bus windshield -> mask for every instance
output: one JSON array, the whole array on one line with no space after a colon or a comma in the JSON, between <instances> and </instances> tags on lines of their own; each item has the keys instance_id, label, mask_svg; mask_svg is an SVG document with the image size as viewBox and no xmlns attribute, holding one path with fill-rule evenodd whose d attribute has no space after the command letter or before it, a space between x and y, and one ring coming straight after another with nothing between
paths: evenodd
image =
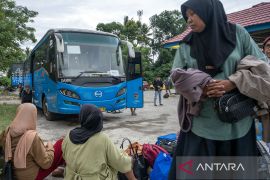
<instances>
[{"instance_id":1,"label":"bus windshield","mask_svg":"<svg viewBox=\"0 0 270 180\"><path fill-rule=\"evenodd\" d=\"M62 56L58 60L59 77L81 77L85 76L89 77L110 76L116 76L120 77L125 76L124 71L122 56L121 48L117 37L99 34L67 32L61 32L64 43L64 52Z\"/></svg>"}]
</instances>

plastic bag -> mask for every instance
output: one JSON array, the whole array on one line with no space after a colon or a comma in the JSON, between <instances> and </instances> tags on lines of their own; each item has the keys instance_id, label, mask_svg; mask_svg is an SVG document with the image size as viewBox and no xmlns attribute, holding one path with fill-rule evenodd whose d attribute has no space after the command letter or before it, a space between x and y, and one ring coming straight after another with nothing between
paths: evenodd
<instances>
[{"instance_id":1,"label":"plastic bag","mask_svg":"<svg viewBox=\"0 0 270 180\"><path fill-rule=\"evenodd\" d=\"M160 152L155 161L153 169L150 174L150 180L167 180L172 160L171 156L165 153Z\"/></svg>"}]
</instances>

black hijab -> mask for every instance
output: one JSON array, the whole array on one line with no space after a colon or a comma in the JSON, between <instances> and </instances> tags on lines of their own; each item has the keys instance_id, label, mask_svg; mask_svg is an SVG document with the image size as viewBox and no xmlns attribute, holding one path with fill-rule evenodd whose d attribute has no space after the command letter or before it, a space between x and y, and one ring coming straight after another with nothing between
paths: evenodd
<instances>
[{"instance_id":1,"label":"black hijab","mask_svg":"<svg viewBox=\"0 0 270 180\"><path fill-rule=\"evenodd\" d=\"M236 44L236 28L235 24L232 24L227 21L227 17L224 10L222 3L218 0L187 0L181 7L182 15L187 22L186 10L189 9L193 10L204 22L206 26L203 32L197 33L192 31L184 40L184 42L188 43L191 47L190 55L197 60L199 70L203 71L209 74L213 77L218 73L222 71L221 67L225 61L231 53L235 48ZM215 69L209 69L205 66L213 66Z\"/></svg>"},{"instance_id":2,"label":"black hijab","mask_svg":"<svg viewBox=\"0 0 270 180\"><path fill-rule=\"evenodd\" d=\"M86 142L90 137L97 133L101 131L103 127L103 117L102 113L96 106L88 104L86 104L81 107L81 108L79 116L79 120L81 124L81 127L78 127L70 131L69 137L73 144L82 144Z\"/></svg>"}]
</instances>

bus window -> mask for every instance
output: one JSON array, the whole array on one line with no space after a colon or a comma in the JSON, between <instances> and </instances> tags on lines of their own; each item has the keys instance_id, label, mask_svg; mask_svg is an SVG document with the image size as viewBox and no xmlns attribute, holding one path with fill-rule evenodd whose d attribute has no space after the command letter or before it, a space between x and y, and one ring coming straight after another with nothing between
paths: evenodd
<instances>
[{"instance_id":1,"label":"bus window","mask_svg":"<svg viewBox=\"0 0 270 180\"><path fill-rule=\"evenodd\" d=\"M138 78L142 76L141 58L141 57L140 53L136 52L136 58L129 58L128 61L128 72L127 76L128 80L132 80Z\"/></svg>"},{"instance_id":2,"label":"bus window","mask_svg":"<svg viewBox=\"0 0 270 180\"><path fill-rule=\"evenodd\" d=\"M47 71L49 72L49 75L52 80L56 80L57 75L56 72L57 72L56 69L56 53L55 40L54 36L50 36L48 44L48 67Z\"/></svg>"},{"instance_id":3,"label":"bus window","mask_svg":"<svg viewBox=\"0 0 270 180\"><path fill-rule=\"evenodd\" d=\"M64 41L65 49L63 55L63 60L59 64L59 70L63 77L76 77L82 73L80 72L87 72L89 73L84 73L80 76L91 76L91 72L94 73L98 73L107 74L111 76L125 76L122 59L122 56L119 56L117 52L121 53L121 49L118 45L120 41L116 38L111 36L103 36L95 34L73 33L61 33Z\"/></svg>"}]
</instances>

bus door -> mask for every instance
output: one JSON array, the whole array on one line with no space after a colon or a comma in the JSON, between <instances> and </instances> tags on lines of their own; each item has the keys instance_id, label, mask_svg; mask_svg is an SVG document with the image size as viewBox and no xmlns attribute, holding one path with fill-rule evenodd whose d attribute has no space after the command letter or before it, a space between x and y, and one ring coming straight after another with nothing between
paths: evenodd
<instances>
[{"instance_id":1,"label":"bus door","mask_svg":"<svg viewBox=\"0 0 270 180\"><path fill-rule=\"evenodd\" d=\"M142 108L143 106L143 85L142 74L142 70L141 53L139 52L135 52L135 58L128 58L127 71L127 87L126 102L127 108Z\"/></svg>"}]
</instances>

